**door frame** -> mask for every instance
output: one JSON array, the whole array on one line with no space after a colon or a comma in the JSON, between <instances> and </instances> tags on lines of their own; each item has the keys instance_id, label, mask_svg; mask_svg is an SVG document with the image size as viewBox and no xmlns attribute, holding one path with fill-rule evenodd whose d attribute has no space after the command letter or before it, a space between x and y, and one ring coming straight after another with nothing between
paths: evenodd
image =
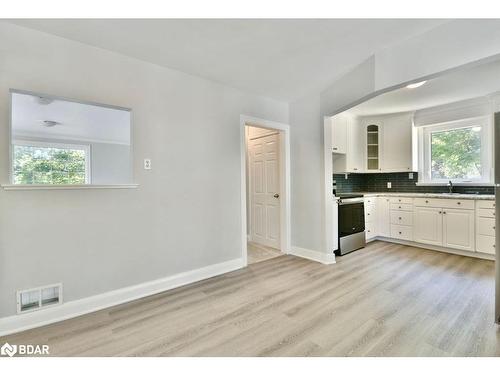
<instances>
[{"instance_id":1,"label":"door frame","mask_svg":"<svg viewBox=\"0 0 500 375\"><path fill-rule=\"evenodd\" d=\"M287 254L290 252L291 237L291 220L290 209L291 205L290 194L290 126L286 124L245 115L240 115L240 157L241 173L240 182L241 217L242 257L244 266L248 266L247 255L247 209L247 180L246 176L247 170L247 151L246 126L250 126L275 130L279 131L280 135L280 197L282 198L280 204L280 249L282 253Z\"/></svg>"}]
</instances>

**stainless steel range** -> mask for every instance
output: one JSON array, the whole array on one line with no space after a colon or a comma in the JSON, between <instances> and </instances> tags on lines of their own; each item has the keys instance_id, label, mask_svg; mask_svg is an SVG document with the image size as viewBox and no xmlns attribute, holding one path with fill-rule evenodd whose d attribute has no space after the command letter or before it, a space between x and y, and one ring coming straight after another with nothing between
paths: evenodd
<instances>
[{"instance_id":1,"label":"stainless steel range","mask_svg":"<svg viewBox=\"0 0 500 375\"><path fill-rule=\"evenodd\" d=\"M344 194L337 194L338 199L338 216L339 248L335 253L338 255L343 255L366 246L364 211L364 199L362 194L348 193Z\"/></svg>"}]
</instances>

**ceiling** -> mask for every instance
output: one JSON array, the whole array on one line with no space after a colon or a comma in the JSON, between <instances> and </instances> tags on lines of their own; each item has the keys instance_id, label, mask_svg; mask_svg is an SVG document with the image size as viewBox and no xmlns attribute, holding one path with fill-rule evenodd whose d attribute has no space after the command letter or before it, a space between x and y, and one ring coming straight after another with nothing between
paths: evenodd
<instances>
[{"instance_id":1,"label":"ceiling","mask_svg":"<svg viewBox=\"0 0 500 375\"><path fill-rule=\"evenodd\" d=\"M403 88L380 95L349 110L349 113L359 116L375 115L384 114L406 112L422 109L479 97L499 92L500 90L500 60L497 60L466 69L462 69L431 80L422 86L414 89Z\"/></svg>"},{"instance_id":2,"label":"ceiling","mask_svg":"<svg viewBox=\"0 0 500 375\"><path fill-rule=\"evenodd\" d=\"M186 20L148 19L25 19L9 21L17 24L88 44L198 76L249 92L285 101L291 101L309 93L322 91L342 75L379 50L440 25L447 21L434 19L287 19L248 19L244 20L190 19Z\"/></svg>"},{"instance_id":3,"label":"ceiling","mask_svg":"<svg viewBox=\"0 0 500 375\"><path fill-rule=\"evenodd\" d=\"M130 145L130 114L129 110L124 110L63 100L42 99L38 96L20 93L12 93L12 133L14 138L27 137L69 141L81 141L110 143ZM45 120L59 123L51 128L44 125Z\"/></svg>"}]
</instances>

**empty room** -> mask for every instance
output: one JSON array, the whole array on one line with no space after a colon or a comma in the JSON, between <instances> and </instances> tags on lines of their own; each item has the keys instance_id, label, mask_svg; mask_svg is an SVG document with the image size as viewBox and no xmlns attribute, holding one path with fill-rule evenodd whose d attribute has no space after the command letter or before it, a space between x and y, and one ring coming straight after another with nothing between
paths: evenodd
<instances>
[{"instance_id":1,"label":"empty room","mask_svg":"<svg viewBox=\"0 0 500 375\"><path fill-rule=\"evenodd\" d=\"M75 17L16 17L0 19L0 368L17 362L9 357L65 357L238 357L238 361L250 361L258 357L301 357L296 367L313 365L318 356L335 362L340 357L408 357L398 371L404 371L418 357L500 357L500 284L498 219L495 194L500 183L500 19L462 18L453 16L344 18L233 16L178 18L159 12L154 18L122 14ZM238 364L248 373L263 370ZM7 366L5 374L18 370Z\"/></svg>"}]
</instances>

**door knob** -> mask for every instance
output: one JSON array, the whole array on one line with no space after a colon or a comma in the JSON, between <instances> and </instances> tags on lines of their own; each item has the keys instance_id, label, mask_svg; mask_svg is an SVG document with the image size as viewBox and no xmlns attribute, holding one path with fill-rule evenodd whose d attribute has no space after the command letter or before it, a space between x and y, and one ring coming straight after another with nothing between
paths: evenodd
<instances>
[{"instance_id":1,"label":"door knob","mask_svg":"<svg viewBox=\"0 0 500 375\"><path fill-rule=\"evenodd\" d=\"M274 194L273 198L274 197L275 198L279 198L279 194L278 193Z\"/></svg>"}]
</instances>

